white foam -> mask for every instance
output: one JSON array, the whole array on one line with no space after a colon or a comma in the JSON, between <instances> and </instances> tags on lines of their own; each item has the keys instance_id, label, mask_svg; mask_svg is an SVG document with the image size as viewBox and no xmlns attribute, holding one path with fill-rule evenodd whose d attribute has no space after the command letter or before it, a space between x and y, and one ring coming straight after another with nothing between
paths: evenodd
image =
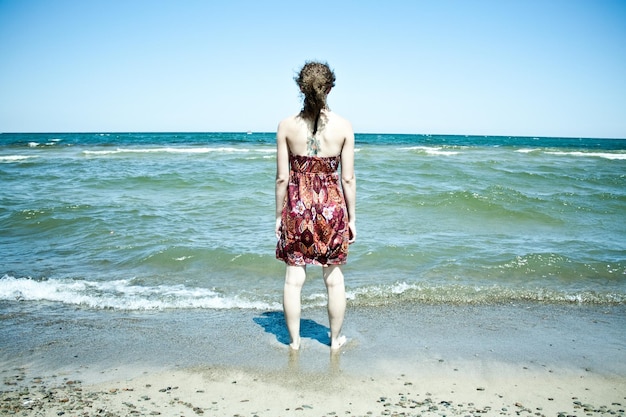
<instances>
[{"instance_id":1,"label":"white foam","mask_svg":"<svg viewBox=\"0 0 626 417\"><path fill-rule=\"evenodd\" d=\"M0 162L8 162L6 163L13 162L17 162L22 161L33 158L33 156L19 155L8 155L6 156L0 156Z\"/></svg>"},{"instance_id":2,"label":"white foam","mask_svg":"<svg viewBox=\"0 0 626 417\"><path fill-rule=\"evenodd\" d=\"M422 152L428 155L439 156L452 156L460 153L457 151L446 151L441 147L414 146L410 147L399 148L401 149L399 150L418 151Z\"/></svg>"},{"instance_id":3,"label":"white foam","mask_svg":"<svg viewBox=\"0 0 626 417\"><path fill-rule=\"evenodd\" d=\"M117 148L114 150L84 150L82 154L98 156L121 154L163 153L178 154L195 154L218 153L247 153L252 151L247 148L221 147L199 147L189 148L166 147L162 148L140 148L136 149L132 148ZM263 153L268 151L259 151Z\"/></svg>"},{"instance_id":4,"label":"white foam","mask_svg":"<svg viewBox=\"0 0 626 417\"><path fill-rule=\"evenodd\" d=\"M569 152L559 151L546 151L546 154L565 156L588 157L599 157L607 159L616 160L626 160L626 153L614 153L592 152L587 152L573 151Z\"/></svg>"},{"instance_id":5,"label":"white foam","mask_svg":"<svg viewBox=\"0 0 626 417\"><path fill-rule=\"evenodd\" d=\"M415 283L397 282L392 284L361 287L347 293L347 298L357 305L382 304L390 302L412 302L459 303L480 304L497 303L505 301L528 301L586 303L600 304L607 303L622 303L626 301L623 294L609 292L603 293L577 290L567 291L544 288L513 288L496 285L441 285L425 283Z\"/></svg>"},{"instance_id":6,"label":"white foam","mask_svg":"<svg viewBox=\"0 0 626 417\"><path fill-rule=\"evenodd\" d=\"M206 288L190 288L183 285L169 285L145 286L133 285L131 280L121 280L102 282L79 280L67 280L53 279L40 281L27 278L16 278L4 275L0 281L0 300L15 301L38 301L57 302L65 304L82 306L99 309L132 310L193 309L197 308L220 309L280 309L280 304L254 300L249 300L240 296L226 297Z\"/></svg>"}]
</instances>

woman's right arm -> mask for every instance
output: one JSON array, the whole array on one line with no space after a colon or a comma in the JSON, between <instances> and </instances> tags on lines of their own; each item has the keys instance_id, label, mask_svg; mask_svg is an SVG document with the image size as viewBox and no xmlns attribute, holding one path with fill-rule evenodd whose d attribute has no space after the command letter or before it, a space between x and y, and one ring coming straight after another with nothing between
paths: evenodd
<instances>
[{"instance_id":1,"label":"woman's right arm","mask_svg":"<svg viewBox=\"0 0 626 417\"><path fill-rule=\"evenodd\" d=\"M286 125L286 121L282 121L278 126L276 140L277 147L276 160L276 183L275 188L276 210L275 214L276 216L275 232L277 237L279 237L280 231L282 211L285 202L289 177L289 149L287 144Z\"/></svg>"}]
</instances>

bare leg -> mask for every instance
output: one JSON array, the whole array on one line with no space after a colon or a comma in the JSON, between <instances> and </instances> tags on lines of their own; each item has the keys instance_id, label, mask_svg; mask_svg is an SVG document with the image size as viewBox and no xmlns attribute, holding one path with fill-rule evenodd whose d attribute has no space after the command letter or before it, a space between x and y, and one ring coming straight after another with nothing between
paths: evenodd
<instances>
[{"instance_id":1,"label":"bare leg","mask_svg":"<svg viewBox=\"0 0 626 417\"><path fill-rule=\"evenodd\" d=\"M323 268L323 275L328 294L328 310L329 322L331 333L331 350L339 349L346 341L345 337L340 335L344 319L346 307L346 300L344 278L340 265L332 265Z\"/></svg>"},{"instance_id":2,"label":"bare leg","mask_svg":"<svg viewBox=\"0 0 626 417\"><path fill-rule=\"evenodd\" d=\"M291 341L290 347L295 350L299 349L300 345L300 328L301 306L301 291L306 278L306 268L303 266L287 266L286 271L283 302L284 314Z\"/></svg>"}]
</instances>

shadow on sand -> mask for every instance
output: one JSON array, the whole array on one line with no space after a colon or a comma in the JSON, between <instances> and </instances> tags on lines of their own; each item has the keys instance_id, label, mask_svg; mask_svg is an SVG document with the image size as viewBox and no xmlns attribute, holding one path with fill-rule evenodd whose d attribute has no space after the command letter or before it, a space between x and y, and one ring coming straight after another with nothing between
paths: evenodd
<instances>
[{"instance_id":1,"label":"shadow on sand","mask_svg":"<svg viewBox=\"0 0 626 417\"><path fill-rule=\"evenodd\" d=\"M252 318L255 323L264 328L265 332L275 335L278 342L287 345L290 343L290 337L287 329L283 312L275 311L263 313L260 317ZM324 345L330 346L329 328L309 319L301 319L301 338L309 338L315 340Z\"/></svg>"}]
</instances>

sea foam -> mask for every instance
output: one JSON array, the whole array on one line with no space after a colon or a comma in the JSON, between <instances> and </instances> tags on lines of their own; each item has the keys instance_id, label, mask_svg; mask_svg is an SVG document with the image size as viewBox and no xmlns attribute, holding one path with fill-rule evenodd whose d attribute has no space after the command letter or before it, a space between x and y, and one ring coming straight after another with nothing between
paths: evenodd
<instances>
[{"instance_id":1,"label":"sea foam","mask_svg":"<svg viewBox=\"0 0 626 417\"><path fill-rule=\"evenodd\" d=\"M197 308L220 309L254 309L265 310L280 309L280 304L247 299L241 295L228 297L206 288L192 288L181 285L167 285L145 286L133 285L132 280L119 280L104 282L99 282L83 280L62 280L58 279L38 280L27 278L17 278L6 275L0 279L0 300L25 302L30 301L46 301L97 309L134 310L193 309Z\"/></svg>"}]
</instances>

